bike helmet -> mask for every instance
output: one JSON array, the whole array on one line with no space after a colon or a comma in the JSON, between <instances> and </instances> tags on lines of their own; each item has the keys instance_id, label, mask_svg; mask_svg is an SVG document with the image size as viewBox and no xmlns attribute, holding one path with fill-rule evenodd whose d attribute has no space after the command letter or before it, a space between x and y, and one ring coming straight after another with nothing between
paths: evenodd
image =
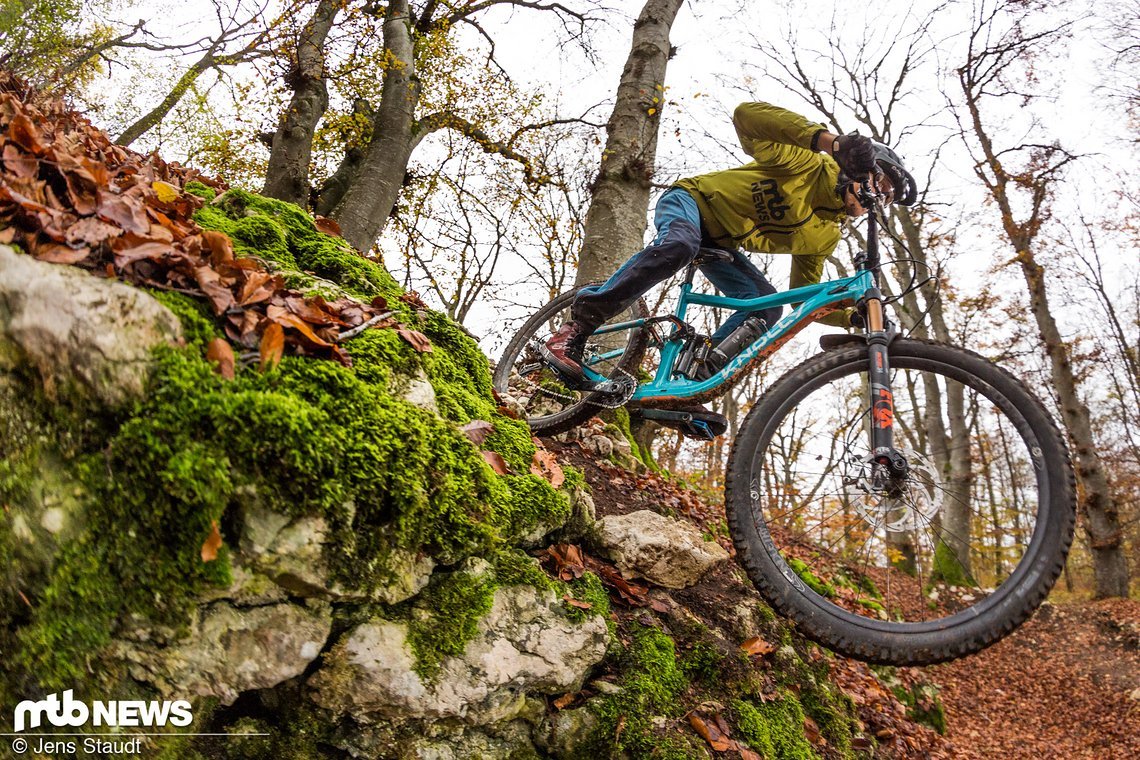
<instances>
[{"instance_id":1,"label":"bike helmet","mask_svg":"<svg viewBox=\"0 0 1140 760\"><path fill-rule=\"evenodd\" d=\"M895 203L904 206L913 205L917 198L918 191L916 179L906 169L897 153L886 145L872 140L876 163L890 180L895 189Z\"/></svg>"}]
</instances>

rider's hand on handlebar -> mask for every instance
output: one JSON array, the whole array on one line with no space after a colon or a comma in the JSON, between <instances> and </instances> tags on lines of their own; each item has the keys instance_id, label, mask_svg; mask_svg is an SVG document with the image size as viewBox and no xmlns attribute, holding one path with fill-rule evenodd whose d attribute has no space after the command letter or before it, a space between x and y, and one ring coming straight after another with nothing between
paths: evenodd
<instances>
[{"instance_id":1,"label":"rider's hand on handlebar","mask_svg":"<svg viewBox=\"0 0 1140 760\"><path fill-rule=\"evenodd\" d=\"M834 156L841 169L850 177L854 178L872 174L875 170L875 155L872 140L855 132L837 137L834 152Z\"/></svg>"}]
</instances>

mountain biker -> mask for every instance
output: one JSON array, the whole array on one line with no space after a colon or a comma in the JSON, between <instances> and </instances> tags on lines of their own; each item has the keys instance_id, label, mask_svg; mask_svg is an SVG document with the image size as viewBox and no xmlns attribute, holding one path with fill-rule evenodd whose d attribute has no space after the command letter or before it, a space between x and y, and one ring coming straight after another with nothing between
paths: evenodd
<instances>
[{"instance_id":1,"label":"mountain biker","mask_svg":"<svg viewBox=\"0 0 1140 760\"><path fill-rule=\"evenodd\" d=\"M704 262L699 269L722 293L733 298L754 298L777 292L764 275L741 251L793 254L790 288L819 283L825 260L838 245L842 221L866 213L857 196L858 182L870 176L887 203L912 204L917 196L917 184L896 153L887 146L857 134L837 135L797 114L763 102L744 102L735 109L733 120L741 146L754 160L742 166L677 181L657 202L654 218L657 235L648 247L631 257L604 284L583 288L572 304L571 318L544 344L544 360L569 380L588 385L582 364L585 341L601 324L629 307L644 293L688 265L702 248L718 248L729 252L732 260ZM763 320L762 331L780 319L781 306L753 312L736 312L710 337L715 347L754 315ZM698 404L676 405L677 410L709 413Z\"/></svg>"}]
</instances>

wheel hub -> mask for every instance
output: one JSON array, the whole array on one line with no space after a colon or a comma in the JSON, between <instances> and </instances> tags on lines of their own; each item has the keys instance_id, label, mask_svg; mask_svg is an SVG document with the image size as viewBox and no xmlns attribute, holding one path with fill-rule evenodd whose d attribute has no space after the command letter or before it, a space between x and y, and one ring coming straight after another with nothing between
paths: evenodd
<instances>
[{"instance_id":1,"label":"wheel hub","mask_svg":"<svg viewBox=\"0 0 1140 760\"><path fill-rule=\"evenodd\" d=\"M907 460L908 472L901 481L891 479L884 472L885 466L875 461L871 455L863 457L853 456L848 460L844 481L844 494L861 518L874 528L880 527L889 532L900 533L928 529L942 506L942 489L938 471L929 458L908 448L901 448L897 450Z\"/></svg>"}]
</instances>

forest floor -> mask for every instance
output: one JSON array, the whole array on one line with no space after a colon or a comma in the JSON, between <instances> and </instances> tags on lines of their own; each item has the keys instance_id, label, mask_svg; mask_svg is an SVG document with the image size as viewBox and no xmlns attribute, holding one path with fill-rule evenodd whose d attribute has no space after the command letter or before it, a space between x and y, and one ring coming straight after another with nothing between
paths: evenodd
<instances>
[{"instance_id":1,"label":"forest floor","mask_svg":"<svg viewBox=\"0 0 1140 760\"><path fill-rule=\"evenodd\" d=\"M927 675L939 686L947 720L947 738L960 748L968 748L985 758L1052 758L1113 760L1140 757L1140 601L1121 599L1044 605L1033 618L1004 640L978 654L926 669Z\"/></svg>"},{"instance_id":2,"label":"forest floor","mask_svg":"<svg viewBox=\"0 0 1140 760\"><path fill-rule=\"evenodd\" d=\"M900 734L877 749L876 757L947 757L964 760L1000 758L1051 758L1111 760L1140 757L1140 601L1120 600L1047 602L1027 623L1001 642L973 656L931 667L897 669L902 681L936 684L946 717L946 731L943 737L900 716L885 730ZM582 469L591 487L599 516L649 509L670 512L700 525L732 553L731 541L723 528L723 504L654 474L635 475L586 453L579 445L551 443L559 458ZM673 594L701 613L732 606L725 599L745 592L732 573L718 570L691 589ZM865 694L872 676L863 664L837 657L839 669L861 678L837 678ZM860 710L864 720L877 724L882 707Z\"/></svg>"}]
</instances>

